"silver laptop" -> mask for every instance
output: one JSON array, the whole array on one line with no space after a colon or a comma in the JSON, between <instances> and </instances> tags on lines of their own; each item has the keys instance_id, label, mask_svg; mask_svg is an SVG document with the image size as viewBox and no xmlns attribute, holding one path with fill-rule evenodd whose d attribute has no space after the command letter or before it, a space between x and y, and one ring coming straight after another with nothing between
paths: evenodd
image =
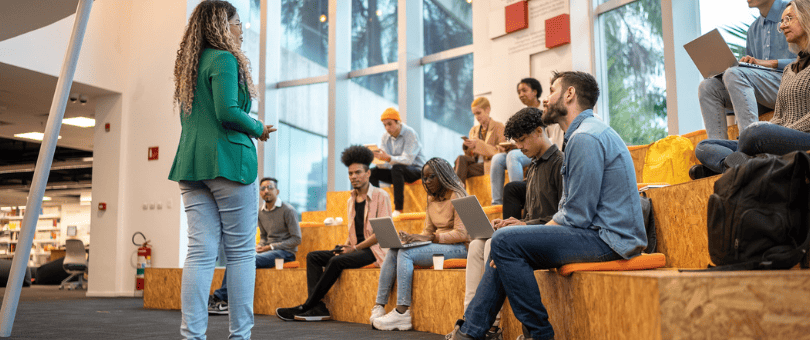
<instances>
[{"instance_id":1,"label":"silver laptop","mask_svg":"<svg viewBox=\"0 0 810 340\"><path fill-rule=\"evenodd\" d=\"M451 201L455 209L462 221L471 239L485 239L490 238L494 232L492 225L486 214L475 196L468 196L466 197L458 198Z\"/></svg>"},{"instance_id":2,"label":"silver laptop","mask_svg":"<svg viewBox=\"0 0 810 340\"><path fill-rule=\"evenodd\" d=\"M432 243L429 241L422 241L404 244L400 240L399 235L394 225L391 217L382 217L380 218L373 218L369 219L379 244L383 248L399 249L402 248L409 248L426 245Z\"/></svg>"},{"instance_id":3,"label":"silver laptop","mask_svg":"<svg viewBox=\"0 0 810 340\"><path fill-rule=\"evenodd\" d=\"M776 72L781 72L780 70L749 63L740 63L735 56L727 44L718 30L715 29L684 45L685 49L701 73L704 78L714 77L722 74L728 67L738 66L754 68Z\"/></svg>"}]
</instances>

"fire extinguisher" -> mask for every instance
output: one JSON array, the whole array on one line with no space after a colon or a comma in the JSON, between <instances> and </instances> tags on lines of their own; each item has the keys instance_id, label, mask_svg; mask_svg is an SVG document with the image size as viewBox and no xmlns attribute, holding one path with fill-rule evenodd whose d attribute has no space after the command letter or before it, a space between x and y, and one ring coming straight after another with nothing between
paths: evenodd
<instances>
[{"instance_id":1,"label":"fire extinguisher","mask_svg":"<svg viewBox=\"0 0 810 340\"><path fill-rule=\"evenodd\" d=\"M136 291L142 291L144 288L144 274L145 268L151 267L152 259L151 261L152 251L151 247L149 244L150 241L146 239L144 235L140 232L135 232L137 233L133 234L132 241L134 245L139 246L138 250L138 254L136 274ZM135 236L140 235L143 239L143 243L140 244L135 242Z\"/></svg>"}]
</instances>

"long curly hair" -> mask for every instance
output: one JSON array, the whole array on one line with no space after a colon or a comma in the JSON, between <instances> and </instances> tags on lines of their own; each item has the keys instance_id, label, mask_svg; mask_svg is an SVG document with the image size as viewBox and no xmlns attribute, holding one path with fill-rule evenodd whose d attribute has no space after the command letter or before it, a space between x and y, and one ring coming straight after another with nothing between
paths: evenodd
<instances>
[{"instance_id":1,"label":"long curly hair","mask_svg":"<svg viewBox=\"0 0 810 340\"><path fill-rule=\"evenodd\" d=\"M422 168L423 174L425 167L430 166L436 176L436 178L442 186L434 197L438 198L444 196L448 189L456 193L457 197L464 197L468 196L466 190L450 164L442 158L434 157L427 161ZM422 183L425 190L428 195L432 195L428 189L424 180L423 179Z\"/></svg>"},{"instance_id":2,"label":"long curly hair","mask_svg":"<svg viewBox=\"0 0 810 340\"><path fill-rule=\"evenodd\" d=\"M200 3L194 10L190 18L178 50L174 70L174 80L175 84L174 103L180 106L180 111L187 115L191 113L197 83L199 60L202 52L207 48L212 48L229 52L236 57L239 69L238 76L240 84L246 85L252 98L256 97L257 93L250 74L250 62L241 50L241 45L231 36L229 19L236 15L236 8L227 1L208 0Z\"/></svg>"}]
</instances>

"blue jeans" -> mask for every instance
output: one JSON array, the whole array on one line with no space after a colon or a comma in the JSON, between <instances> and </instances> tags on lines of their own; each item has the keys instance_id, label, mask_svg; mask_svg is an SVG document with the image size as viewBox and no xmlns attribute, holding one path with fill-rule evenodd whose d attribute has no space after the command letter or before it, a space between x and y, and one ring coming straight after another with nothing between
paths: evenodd
<instances>
[{"instance_id":1,"label":"blue jeans","mask_svg":"<svg viewBox=\"0 0 810 340\"><path fill-rule=\"evenodd\" d=\"M264 268L271 268L275 266L275 258L282 258L286 262L295 261L296 258L295 254L285 250L271 250L257 255L256 254L255 265L257 269ZM223 276L221 287L214 292L214 296L224 301L228 301L227 282L227 269Z\"/></svg>"},{"instance_id":2,"label":"blue jeans","mask_svg":"<svg viewBox=\"0 0 810 340\"><path fill-rule=\"evenodd\" d=\"M463 243L449 244L445 244L431 243L433 244L406 249L389 249L385 259L381 267L376 303L382 305L386 304L395 278L397 283L397 305L407 306L411 306L413 273L414 265L423 266L433 266L433 254L443 254L445 259L467 258L467 249Z\"/></svg>"},{"instance_id":3,"label":"blue jeans","mask_svg":"<svg viewBox=\"0 0 810 340\"><path fill-rule=\"evenodd\" d=\"M795 151L805 151L810 150L810 133L807 133L767 122L756 122L741 133L739 141L717 140L708 139L700 142L695 150L696 156L702 164L716 172L722 173L724 169L723 162L726 156L738 150L749 155L753 155L765 153L779 155L783 155Z\"/></svg>"},{"instance_id":4,"label":"blue jeans","mask_svg":"<svg viewBox=\"0 0 810 340\"><path fill-rule=\"evenodd\" d=\"M775 107L776 96L781 82L782 73L743 67L731 67L722 75L722 80L714 77L703 80L700 84L698 93L701 110L708 138L713 139L728 139L727 130L726 111L731 108L735 114L739 131L743 131L752 124L758 121L758 104L771 109Z\"/></svg>"},{"instance_id":5,"label":"blue jeans","mask_svg":"<svg viewBox=\"0 0 810 340\"><path fill-rule=\"evenodd\" d=\"M499 153L493 156L491 160L491 167L490 174L492 194L492 204L495 205L503 204L504 174L504 170L508 171L510 182L523 181L523 167L527 166L531 163L531 159L526 156L517 148L506 153Z\"/></svg>"},{"instance_id":6,"label":"blue jeans","mask_svg":"<svg viewBox=\"0 0 810 340\"><path fill-rule=\"evenodd\" d=\"M527 328L534 339L551 339L555 335L548 318L548 314L542 303L539 288L533 270L556 268L569 263L592 262L601 262L622 259L599 236L597 230L561 226L537 225L535 226L515 226L497 230L492 236L490 258L496 263L497 269L490 268L488 260L486 269L474 297L465 311L465 322L459 330L477 339L482 337L492 325L502 306L506 297L508 297L515 317Z\"/></svg>"},{"instance_id":7,"label":"blue jeans","mask_svg":"<svg viewBox=\"0 0 810 340\"><path fill-rule=\"evenodd\" d=\"M230 339L250 339L254 322L253 307L255 276L255 237L258 212L258 190L256 182L246 185L221 178L216 178L211 180L179 182L188 222L188 252L184 266L181 290L182 315L181 334L188 339L205 339L208 321L207 303L220 241L223 245L226 258L226 268L232 274L228 277L230 290L229 308L230 328Z\"/></svg>"}]
</instances>

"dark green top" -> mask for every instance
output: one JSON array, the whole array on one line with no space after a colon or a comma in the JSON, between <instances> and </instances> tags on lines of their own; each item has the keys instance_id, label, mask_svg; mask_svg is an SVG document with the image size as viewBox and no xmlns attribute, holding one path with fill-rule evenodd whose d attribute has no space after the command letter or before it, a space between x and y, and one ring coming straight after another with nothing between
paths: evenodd
<instances>
[{"instance_id":1,"label":"dark green top","mask_svg":"<svg viewBox=\"0 0 810 340\"><path fill-rule=\"evenodd\" d=\"M264 131L263 124L247 115L252 104L246 86L238 84L238 64L236 58L229 52L210 48L203 51L199 61L197 82L191 114L180 113L182 130L178 148L169 177L173 181L198 181L221 177L244 184L253 183L257 177L258 168L256 147L250 137L259 137Z\"/></svg>"}]
</instances>

